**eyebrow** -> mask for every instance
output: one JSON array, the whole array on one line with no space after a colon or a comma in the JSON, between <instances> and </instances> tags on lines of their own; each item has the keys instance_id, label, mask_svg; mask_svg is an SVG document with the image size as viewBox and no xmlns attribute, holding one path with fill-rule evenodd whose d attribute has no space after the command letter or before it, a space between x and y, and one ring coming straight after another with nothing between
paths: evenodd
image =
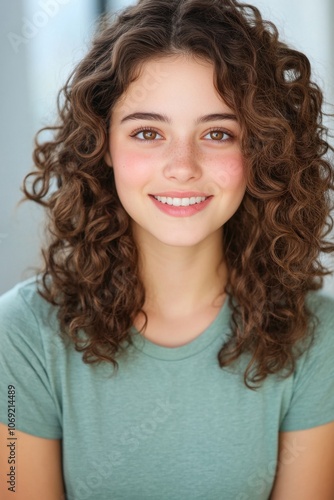
<instances>
[{"instance_id":1,"label":"eyebrow","mask_svg":"<svg viewBox=\"0 0 334 500\"><path fill-rule=\"evenodd\" d=\"M121 124L129 120L137 120L142 119L164 122L172 125L172 120L168 116L164 114L152 113L136 112L126 116L121 120ZM205 115L197 119L195 123L197 125L202 123L206 123L211 121L226 120L232 120L237 121L236 115L229 113L215 113L213 114Z\"/></svg>"}]
</instances>

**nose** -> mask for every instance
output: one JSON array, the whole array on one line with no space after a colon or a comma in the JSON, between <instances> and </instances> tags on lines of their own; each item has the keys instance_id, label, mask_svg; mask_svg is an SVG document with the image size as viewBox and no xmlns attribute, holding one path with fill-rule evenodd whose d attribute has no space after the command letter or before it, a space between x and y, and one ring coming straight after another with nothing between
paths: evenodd
<instances>
[{"instance_id":1,"label":"nose","mask_svg":"<svg viewBox=\"0 0 334 500\"><path fill-rule=\"evenodd\" d=\"M172 145L168 153L167 161L164 170L164 175L168 178L182 183L200 178L201 174L201 170L198 153L194 147L191 144L180 142Z\"/></svg>"}]
</instances>

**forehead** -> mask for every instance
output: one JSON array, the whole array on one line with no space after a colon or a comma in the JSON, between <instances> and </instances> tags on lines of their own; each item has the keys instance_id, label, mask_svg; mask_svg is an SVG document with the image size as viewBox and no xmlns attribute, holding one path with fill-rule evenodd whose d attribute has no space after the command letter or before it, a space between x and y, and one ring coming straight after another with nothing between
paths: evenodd
<instances>
[{"instance_id":1,"label":"forehead","mask_svg":"<svg viewBox=\"0 0 334 500\"><path fill-rule=\"evenodd\" d=\"M130 83L126 90L114 106L113 112L117 114L124 112L134 112L143 107L147 108L159 106L165 112L180 109L190 111L189 107L197 111L208 107L216 108L223 105L226 112L228 108L214 86L214 66L212 62L196 57L182 54L151 59L140 64L135 73L136 79Z\"/></svg>"}]
</instances>

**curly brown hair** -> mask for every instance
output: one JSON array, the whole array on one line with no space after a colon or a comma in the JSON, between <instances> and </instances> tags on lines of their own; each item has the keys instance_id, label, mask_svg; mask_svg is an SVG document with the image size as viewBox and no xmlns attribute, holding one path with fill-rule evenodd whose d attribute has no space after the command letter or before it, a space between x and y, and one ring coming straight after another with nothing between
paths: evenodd
<instances>
[{"instance_id":1,"label":"curly brown hair","mask_svg":"<svg viewBox=\"0 0 334 500\"><path fill-rule=\"evenodd\" d=\"M247 188L243 201L237 211L224 226L224 253L229 274L226 290L231 311L231 335L216 357L221 368L229 365L245 352L252 354L243 378L246 386L252 389L269 375L287 370L286 377L294 371L299 341L313 336L317 319L307 306L306 297L309 291L321 289L324 276L332 273L321 263L321 252L334 253L334 245L325 238L333 228L331 192L334 188L334 174L330 156L334 152L328 141L328 131L323 124L323 95L318 85L311 80L310 62L305 55L280 41L274 24L263 20L257 8L231 0L140 0L136 5L125 8L110 20L104 19L88 53L72 73L58 96L59 121L55 126L43 128L37 135L33 158L37 169L24 177L24 197L45 206L48 216L48 242L42 250L43 262L39 292L50 304L57 305L61 331L72 340L86 363L109 361L118 369L117 357L123 342L132 343L130 329L136 316L144 312L145 290L138 272L138 252L132 235L130 218L120 203L115 186L113 171L103 160L108 146L108 130L113 106L139 74L142 63L152 58L181 54L197 56L213 63L215 70L214 85L229 107L234 110L242 131L241 149L246 162ZM52 130L53 140L39 142L39 133Z\"/></svg>"}]
</instances>

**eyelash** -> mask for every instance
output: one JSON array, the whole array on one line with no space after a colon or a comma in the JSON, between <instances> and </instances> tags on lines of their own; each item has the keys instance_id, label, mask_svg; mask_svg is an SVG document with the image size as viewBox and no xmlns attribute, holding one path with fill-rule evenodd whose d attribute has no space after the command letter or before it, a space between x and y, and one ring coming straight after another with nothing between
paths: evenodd
<instances>
[{"instance_id":1,"label":"eyelash","mask_svg":"<svg viewBox=\"0 0 334 500\"><path fill-rule=\"evenodd\" d=\"M131 137L142 142L156 142L155 138L150 140L148 139L139 139L139 138L135 136L141 132L148 131L156 133L160 135L161 135L158 131L153 128L149 127L141 127L141 128L134 130L130 136ZM235 137L231 133L226 131L225 129L219 128L213 128L208 131L206 135L213 132L221 132L228 136L228 139L220 140L213 140L210 142L215 142L220 143L227 142L233 139Z\"/></svg>"}]
</instances>

